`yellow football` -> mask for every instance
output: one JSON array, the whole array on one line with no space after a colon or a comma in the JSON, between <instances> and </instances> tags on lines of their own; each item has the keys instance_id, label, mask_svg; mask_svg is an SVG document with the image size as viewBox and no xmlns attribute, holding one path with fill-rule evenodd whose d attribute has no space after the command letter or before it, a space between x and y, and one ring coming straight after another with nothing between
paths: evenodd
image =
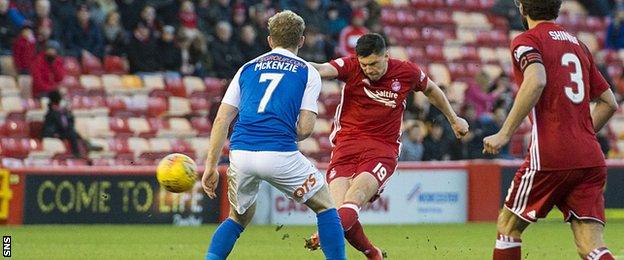
<instances>
[{"instance_id":1,"label":"yellow football","mask_svg":"<svg viewBox=\"0 0 624 260\"><path fill-rule=\"evenodd\" d=\"M157 167L156 176L159 183L162 187L168 191L176 193L184 192L190 190L197 180L197 166L193 159L183 154L178 153L174 153L166 156L160 161Z\"/></svg>"}]
</instances>

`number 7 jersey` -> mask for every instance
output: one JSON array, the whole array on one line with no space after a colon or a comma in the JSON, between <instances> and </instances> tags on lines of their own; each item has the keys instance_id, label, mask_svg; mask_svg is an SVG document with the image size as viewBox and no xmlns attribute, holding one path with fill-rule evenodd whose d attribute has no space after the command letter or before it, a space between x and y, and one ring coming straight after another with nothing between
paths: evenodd
<instances>
[{"instance_id":1,"label":"number 7 jersey","mask_svg":"<svg viewBox=\"0 0 624 260\"><path fill-rule=\"evenodd\" d=\"M317 113L317 102L321 87L321 79L317 70L305 61L286 49L277 48L243 65L238 71L229 86L221 102L238 108L239 116L230 139L230 150L259 151L289 152L298 150L296 126L300 110L306 110Z\"/></svg>"},{"instance_id":2,"label":"number 7 jersey","mask_svg":"<svg viewBox=\"0 0 624 260\"><path fill-rule=\"evenodd\" d=\"M547 83L537 104L529 116L532 124L531 141L528 154L525 163L530 170L539 170L543 171L573 169L604 166L605 160L596 137L590 113L590 101L598 97L610 87L598 70L587 47L563 28L555 23L544 22L516 37L511 44L512 55L516 82L520 87L524 79L523 71L530 65L534 63L542 63L546 69Z\"/></svg>"}]
</instances>

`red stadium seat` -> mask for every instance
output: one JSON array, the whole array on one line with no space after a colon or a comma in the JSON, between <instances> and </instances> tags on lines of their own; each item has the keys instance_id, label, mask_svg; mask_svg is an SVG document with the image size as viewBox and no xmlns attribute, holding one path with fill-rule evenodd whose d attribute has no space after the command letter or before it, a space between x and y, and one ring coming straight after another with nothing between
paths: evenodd
<instances>
[{"instance_id":1,"label":"red stadium seat","mask_svg":"<svg viewBox=\"0 0 624 260\"><path fill-rule=\"evenodd\" d=\"M164 98L156 97L150 97L148 100L148 108L147 106L148 115L152 117L160 116L164 114L168 111L168 100Z\"/></svg>"},{"instance_id":2,"label":"red stadium seat","mask_svg":"<svg viewBox=\"0 0 624 260\"><path fill-rule=\"evenodd\" d=\"M105 73L105 71L99 58L95 56L90 54L85 54L87 55L82 55L81 62L82 60L82 70L84 74L88 74L101 75Z\"/></svg>"},{"instance_id":3,"label":"red stadium seat","mask_svg":"<svg viewBox=\"0 0 624 260\"><path fill-rule=\"evenodd\" d=\"M181 77L177 76L169 76L169 75L165 77L165 90L169 91L173 95L179 97L183 97L187 96L186 89L183 82Z\"/></svg>"},{"instance_id":4,"label":"red stadium seat","mask_svg":"<svg viewBox=\"0 0 624 260\"><path fill-rule=\"evenodd\" d=\"M189 99L191 107L192 112L195 114L204 115L208 115L209 112L211 108L212 104L208 99L201 95L192 95Z\"/></svg>"},{"instance_id":5,"label":"red stadium seat","mask_svg":"<svg viewBox=\"0 0 624 260\"><path fill-rule=\"evenodd\" d=\"M195 152L192 146L186 141L182 139L175 139L171 141L171 152L183 153L188 155L192 158L194 157ZM188 154L193 154L193 156L191 156Z\"/></svg>"},{"instance_id":6,"label":"red stadium seat","mask_svg":"<svg viewBox=\"0 0 624 260\"><path fill-rule=\"evenodd\" d=\"M120 75L129 73L128 72L128 70L124 60L122 57L114 56L105 56L104 61L104 69L107 73Z\"/></svg>"},{"instance_id":7,"label":"red stadium seat","mask_svg":"<svg viewBox=\"0 0 624 260\"><path fill-rule=\"evenodd\" d=\"M115 117L111 117L109 120L109 126L110 130L114 132L117 136L131 136L133 133L130 128L129 125L128 120L127 118Z\"/></svg>"},{"instance_id":8,"label":"red stadium seat","mask_svg":"<svg viewBox=\"0 0 624 260\"><path fill-rule=\"evenodd\" d=\"M29 136L29 132L28 125L25 121L19 120L14 120L10 119L5 121L4 125L2 126L3 130L3 136L8 137L17 137L22 138L27 137Z\"/></svg>"},{"instance_id":9,"label":"red stadium seat","mask_svg":"<svg viewBox=\"0 0 624 260\"><path fill-rule=\"evenodd\" d=\"M205 117L195 117L191 119L191 124L194 129L198 132L198 136L205 137L210 135L210 132L212 128L212 125L210 121Z\"/></svg>"},{"instance_id":10,"label":"red stadium seat","mask_svg":"<svg viewBox=\"0 0 624 260\"><path fill-rule=\"evenodd\" d=\"M19 138L2 138L0 141L0 155L7 157L23 159L27 157L29 152L27 146L25 146L23 141ZM29 139L24 139L27 140Z\"/></svg>"},{"instance_id":11,"label":"red stadium seat","mask_svg":"<svg viewBox=\"0 0 624 260\"><path fill-rule=\"evenodd\" d=\"M204 79L204 81L207 93L214 97L220 97L224 94L225 88L225 84L223 80L217 78L209 77L208 77Z\"/></svg>"},{"instance_id":12,"label":"red stadium seat","mask_svg":"<svg viewBox=\"0 0 624 260\"><path fill-rule=\"evenodd\" d=\"M77 77L81 75L81 67L79 62L76 58L68 56L64 58L64 65L65 71L67 75Z\"/></svg>"}]
</instances>

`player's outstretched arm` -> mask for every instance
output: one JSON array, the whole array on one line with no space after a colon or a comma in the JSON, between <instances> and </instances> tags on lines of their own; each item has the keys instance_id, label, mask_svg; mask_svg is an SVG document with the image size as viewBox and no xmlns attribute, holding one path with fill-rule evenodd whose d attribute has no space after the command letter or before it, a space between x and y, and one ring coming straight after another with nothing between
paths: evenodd
<instances>
[{"instance_id":1,"label":"player's outstretched arm","mask_svg":"<svg viewBox=\"0 0 624 260\"><path fill-rule=\"evenodd\" d=\"M330 80L334 79L338 77L338 71L335 67L328 63L324 63L320 64L311 62L309 62L313 67L317 69L322 79L326 80Z\"/></svg>"},{"instance_id":2,"label":"player's outstretched arm","mask_svg":"<svg viewBox=\"0 0 624 260\"><path fill-rule=\"evenodd\" d=\"M497 134L484 138L484 146L483 153L498 154L499 150L508 143L514 133L522 122L528 115L531 110L535 107L547 83L547 77L544 65L541 63L533 63L526 68L524 72L524 79L510 112L501 129Z\"/></svg>"},{"instance_id":3,"label":"player's outstretched arm","mask_svg":"<svg viewBox=\"0 0 624 260\"><path fill-rule=\"evenodd\" d=\"M445 116L449 122L457 138L459 139L466 135L469 130L469 126L466 120L458 116L452 108L448 100L441 89L432 80L428 80L427 87L423 92L427 97L430 103L440 110Z\"/></svg>"},{"instance_id":4,"label":"player's outstretched arm","mask_svg":"<svg viewBox=\"0 0 624 260\"><path fill-rule=\"evenodd\" d=\"M300 110L299 118L297 124L297 135L298 141L300 141L304 140L309 137L312 133L314 128L315 122L317 118L317 114L311 111L305 110Z\"/></svg>"},{"instance_id":5,"label":"player's outstretched arm","mask_svg":"<svg viewBox=\"0 0 624 260\"><path fill-rule=\"evenodd\" d=\"M610 89L605 90L596 100L596 104L594 108L591 113L591 115L595 132L599 132L618 109L618 104L615 97L613 93Z\"/></svg>"},{"instance_id":6,"label":"player's outstretched arm","mask_svg":"<svg viewBox=\"0 0 624 260\"><path fill-rule=\"evenodd\" d=\"M205 170L202 179L202 186L204 190L209 197L214 199L216 196L215 190L218 183L219 175L217 170L217 166L222 149L227 137L229 126L238 113L238 109L231 105L223 103L220 106L213 124L213 127L211 131L209 147L207 158L205 164Z\"/></svg>"}]
</instances>

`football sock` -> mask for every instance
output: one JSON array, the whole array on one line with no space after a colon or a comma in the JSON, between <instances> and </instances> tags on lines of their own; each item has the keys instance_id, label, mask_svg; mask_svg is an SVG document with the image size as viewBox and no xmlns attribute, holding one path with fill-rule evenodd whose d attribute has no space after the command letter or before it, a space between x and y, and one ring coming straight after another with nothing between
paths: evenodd
<instances>
[{"instance_id":1,"label":"football sock","mask_svg":"<svg viewBox=\"0 0 624 260\"><path fill-rule=\"evenodd\" d=\"M359 207L359 206L353 203L351 203L345 202L338 210L338 215L339 213L341 223L344 230L347 231L358 221Z\"/></svg>"},{"instance_id":2,"label":"football sock","mask_svg":"<svg viewBox=\"0 0 624 260\"><path fill-rule=\"evenodd\" d=\"M521 243L522 245L521 239L508 236L499 233L496 241L496 245L493 254L493 260L521 260Z\"/></svg>"},{"instance_id":3,"label":"football sock","mask_svg":"<svg viewBox=\"0 0 624 260\"><path fill-rule=\"evenodd\" d=\"M232 250L236 241L244 229L244 227L230 218L229 218L222 222L219 226L213 235L209 249L205 259L208 260L221 260L226 259Z\"/></svg>"},{"instance_id":4,"label":"football sock","mask_svg":"<svg viewBox=\"0 0 624 260\"><path fill-rule=\"evenodd\" d=\"M363 228L361 224L358 220L358 216L359 206L353 203L349 203L347 202L342 205L338 211L340 216L342 225L345 231L345 237L350 244L359 251L363 252L367 256L378 254L374 247L370 242L364 233Z\"/></svg>"},{"instance_id":5,"label":"football sock","mask_svg":"<svg viewBox=\"0 0 624 260\"><path fill-rule=\"evenodd\" d=\"M609 248L604 247L600 247L593 250L584 258L587 260L614 260L615 258L608 249Z\"/></svg>"},{"instance_id":6,"label":"football sock","mask_svg":"<svg viewBox=\"0 0 624 260\"><path fill-rule=\"evenodd\" d=\"M337 212L335 208L332 208L317 214L317 222L319 234L320 245L323 252L328 260L342 260L346 259L345 244L343 236L344 232Z\"/></svg>"}]
</instances>

